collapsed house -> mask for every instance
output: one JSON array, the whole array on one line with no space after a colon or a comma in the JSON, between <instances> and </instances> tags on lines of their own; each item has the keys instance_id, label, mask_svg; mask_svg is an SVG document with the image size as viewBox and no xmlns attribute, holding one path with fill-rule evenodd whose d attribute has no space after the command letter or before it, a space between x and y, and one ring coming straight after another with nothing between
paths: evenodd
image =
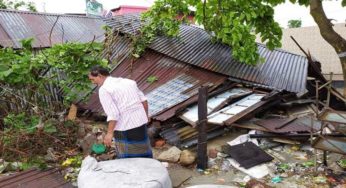
<instances>
[{"instance_id":1,"label":"collapsed house","mask_svg":"<svg viewBox=\"0 0 346 188\"><path fill-rule=\"evenodd\" d=\"M328 82L321 73L319 64L309 57L293 54L279 49L271 51L261 44L258 45L260 55L266 59L265 63L252 66L240 63L232 58L229 47L218 43L212 43L208 34L198 27L182 25L180 29L180 35L178 39L159 37L151 44L141 58L135 60L131 56L131 41L129 36L137 33L141 23L138 15L124 15L105 20L114 30L114 37L110 46L103 55L113 62L111 76L130 78L136 80L139 87L148 96L150 115L153 120L152 127L157 128L157 133L171 144L184 148L194 146L197 142L198 133L196 129L199 125L197 108L196 104L198 89L203 86L207 86L209 98L207 103L208 117L207 135L208 139L223 135L228 128L236 127L259 130L265 134L257 133L250 136L258 138L273 138L276 142L297 143L293 138L307 138L311 136L319 137L312 144L316 148L344 154L346 153L344 136L346 131L346 116L345 112L333 110L345 110L345 99L335 90L331 87L320 87L328 86ZM232 148L227 148L223 151L241 162L242 158L259 158L257 154L261 154L263 158L262 163L273 159L253 144L247 142L244 147L236 146ZM44 33L45 38L34 44L34 48L49 47L50 29L54 24L54 19L58 24L61 20L58 15L47 15L54 18L43 18L48 24ZM103 115L103 111L95 90L88 103L79 105L92 113ZM62 42L67 35L64 26L57 30L56 42ZM0 41L9 43L1 43L2 48L11 45L15 46L17 38L9 38ZM45 14L32 14L26 15L30 19L41 19ZM334 133L322 134L317 132L328 126ZM83 37L92 38L93 34L88 37L84 31L76 36L79 41ZM245 167L250 167L259 164L257 160L251 163L240 163ZM38 29L33 25L26 25L18 21L23 28ZM6 30L0 25L0 37L11 36L1 34ZM251 151L245 156L239 155L240 151ZM97 27L93 25L83 29L89 30ZM40 32L28 36L41 36ZM5 11L4 15L12 13L12 11ZM66 20L72 19L69 15Z\"/></svg>"},{"instance_id":2,"label":"collapsed house","mask_svg":"<svg viewBox=\"0 0 346 188\"><path fill-rule=\"evenodd\" d=\"M112 17L104 21L115 31L109 60L113 62L111 76L129 78L137 81L139 88L146 94L149 104L149 115L153 120L152 124L160 135L169 143L181 147L189 147L196 144L198 132L194 127L198 126L197 101L198 87L207 86L209 98L207 103L208 115L207 137L210 139L224 134L227 127L239 127L260 130L273 133L278 136L300 133L310 133L321 128L321 123L316 118L316 113L323 107L318 103L328 100L332 109L345 110L345 101L341 95L332 88L323 88L318 91L318 98L316 98L316 82L322 85L328 83L320 72L318 64L309 58L291 53L278 49L270 51L264 45L258 44L258 53L265 59L265 63L261 63L255 66L247 65L239 62L232 58L231 48L222 44L212 42L208 33L202 29L194 26L184 25L180 26L179 38L157 37L140 58L134 59L130 55L131 43L130 36L136 34L141 26L141 22L138 13ZM94 91L88 103L80 106L93 113L102 114L103 110L99 102L97 91ZM311 127L311 116L314 120L313 129Z\"/></svg>"}]
</instances>

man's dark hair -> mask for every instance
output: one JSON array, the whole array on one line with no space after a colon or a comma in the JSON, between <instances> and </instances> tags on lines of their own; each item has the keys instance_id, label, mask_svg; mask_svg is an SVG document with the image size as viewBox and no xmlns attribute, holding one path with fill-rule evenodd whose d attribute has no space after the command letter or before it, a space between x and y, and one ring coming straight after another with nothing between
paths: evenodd
<instances>
[{"instance_id":1,"label":"man's dark hair","mask_svg":"<svg viewBox=\"0 0 346 188\"><path fill-rule=\"evenodd\" d=\"M99 75L106 76L110 76L110 74L108 70L108 69L105 68L99 65L96 65L91 68L90 73L92 76L97 77Z\"/></svg>"}]
</instances>

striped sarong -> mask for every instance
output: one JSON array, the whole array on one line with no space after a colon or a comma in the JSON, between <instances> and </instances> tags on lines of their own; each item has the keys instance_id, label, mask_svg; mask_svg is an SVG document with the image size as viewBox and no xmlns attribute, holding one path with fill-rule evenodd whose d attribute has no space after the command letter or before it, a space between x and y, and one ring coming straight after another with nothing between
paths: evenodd
<instances>
[{"instance_id":1,"label":"striped sarong","mask_svg":"<svg viewBox=\"0 0 346 188\"><path fill-rule=\"evenodd\" d=\"M117 158L129 158L140 157L151 158L153 157L150 142L147 131L147 124L142 125L142 126L128 130L124 131L114 131L115 147Z\"/></svg>"}]
</instances>

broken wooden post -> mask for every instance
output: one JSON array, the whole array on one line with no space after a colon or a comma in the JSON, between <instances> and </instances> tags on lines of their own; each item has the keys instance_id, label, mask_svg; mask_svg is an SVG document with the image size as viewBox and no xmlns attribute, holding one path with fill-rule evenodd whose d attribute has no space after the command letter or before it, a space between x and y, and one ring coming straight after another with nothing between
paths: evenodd
<instances>
[{"instance_id":1,"label":"broken wooden post","mask_svg":"<svg viewBox=\"0 0 346 188\"><path fill-rule=\"evenodd\" d=\"M208 163L207 154L207 136L206 132L207 118L207 102L208 88L206 87L201 87L200 89L199 87L198 106L198 141L197 152L198 156L197 161L197 168L205 170L207 167L207 161Z\"/></svg>"},{"instance_id":2,"label":"broken wooden post","mask_svg":"<svg viewBox=\"0 0 346 188\"><path fill-rule=\"evenodd\" d=\"M327 104L326 104L328 108L330 106L330 102L331 92L332 86L333 76L333 72L330 72L330 80L329 78L330 85L329 83L327 90L328 88L327 99Z\"/></svg>"},{"instance_id":3,"label":"broken wooden post","mask_svg":"<svg viewBox=\"0 0 346 188\"><path fill-rule=\"evenodd\" d=\"M320 116L319 115L319 91L318 87L319 89L319 83L317 79L315 82L315 90L316 88L315 92L316 98L315 104L317 109L316 112L316 117ZM314 149L314 156L315 156L314 160L315 172L317 172L317 149L314 148L313 151ZM321 130L320 130L322 133L323 122L321 122Z\"/></svg>"},{"instance_id":4,"label":"broken wooden post","mask_svg":"<svg viewBox=\"0 0 346 188\"><path fill-rule=\"evenodd\" d=\"M78 110L76 105L75 104L71 104L67 118L67 120L69 120L74 121L76 118L77 114L77 110Z\"/></svg>"}]
</instances>

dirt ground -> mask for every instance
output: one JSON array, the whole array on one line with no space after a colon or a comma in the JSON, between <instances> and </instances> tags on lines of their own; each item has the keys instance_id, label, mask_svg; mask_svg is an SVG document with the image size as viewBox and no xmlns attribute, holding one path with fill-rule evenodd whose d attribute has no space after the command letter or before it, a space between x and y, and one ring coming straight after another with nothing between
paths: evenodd
<instances>
[{"instance_id":1,"label":"dirt ground","mask_svg":"<svg viewBox=\"0 0 346 188\"><path fill-rule=\"evenodd\" d=\"M346 188L346 172L335 162L341 159L345 159L346 156L333 153L329 153L327 158L328 166L322 166L323 151L315 151L308 143L303 145L294 145L284 144L278 147L263 150L272 156L274 160L265 164L269 170L269 174L262 178L256 179L269 186L281 188L308 188L312 187L316 188L325 187L329 187ZM196 186L202 188L201 185L207 185L208 188L212 185L226 186L231 187L245 187L246 183L253 178L247 174L226 163L227 159L220 153L218 153L218 158L208 160L208 169L202 170L196 168L196 163L189 166L183 166L178 163L173 163L161 162L166 166L170 176L174 188L183 188L192 186ZM218 151L222 151L221 146L243 134L248 132L244 129L240 129L235 131L226 133L226 134L215 139L208 141L208 149L214 149ZM155 158L164 151L172 147L167 144L160 148L153 148ZM189 148L188 151L196 152L196 148ZM315 160L317 165L314 164ZM0 174L1 179L2 174ZM220 188L222 187L213 187Z\"/></svg>"}]
</instances>

